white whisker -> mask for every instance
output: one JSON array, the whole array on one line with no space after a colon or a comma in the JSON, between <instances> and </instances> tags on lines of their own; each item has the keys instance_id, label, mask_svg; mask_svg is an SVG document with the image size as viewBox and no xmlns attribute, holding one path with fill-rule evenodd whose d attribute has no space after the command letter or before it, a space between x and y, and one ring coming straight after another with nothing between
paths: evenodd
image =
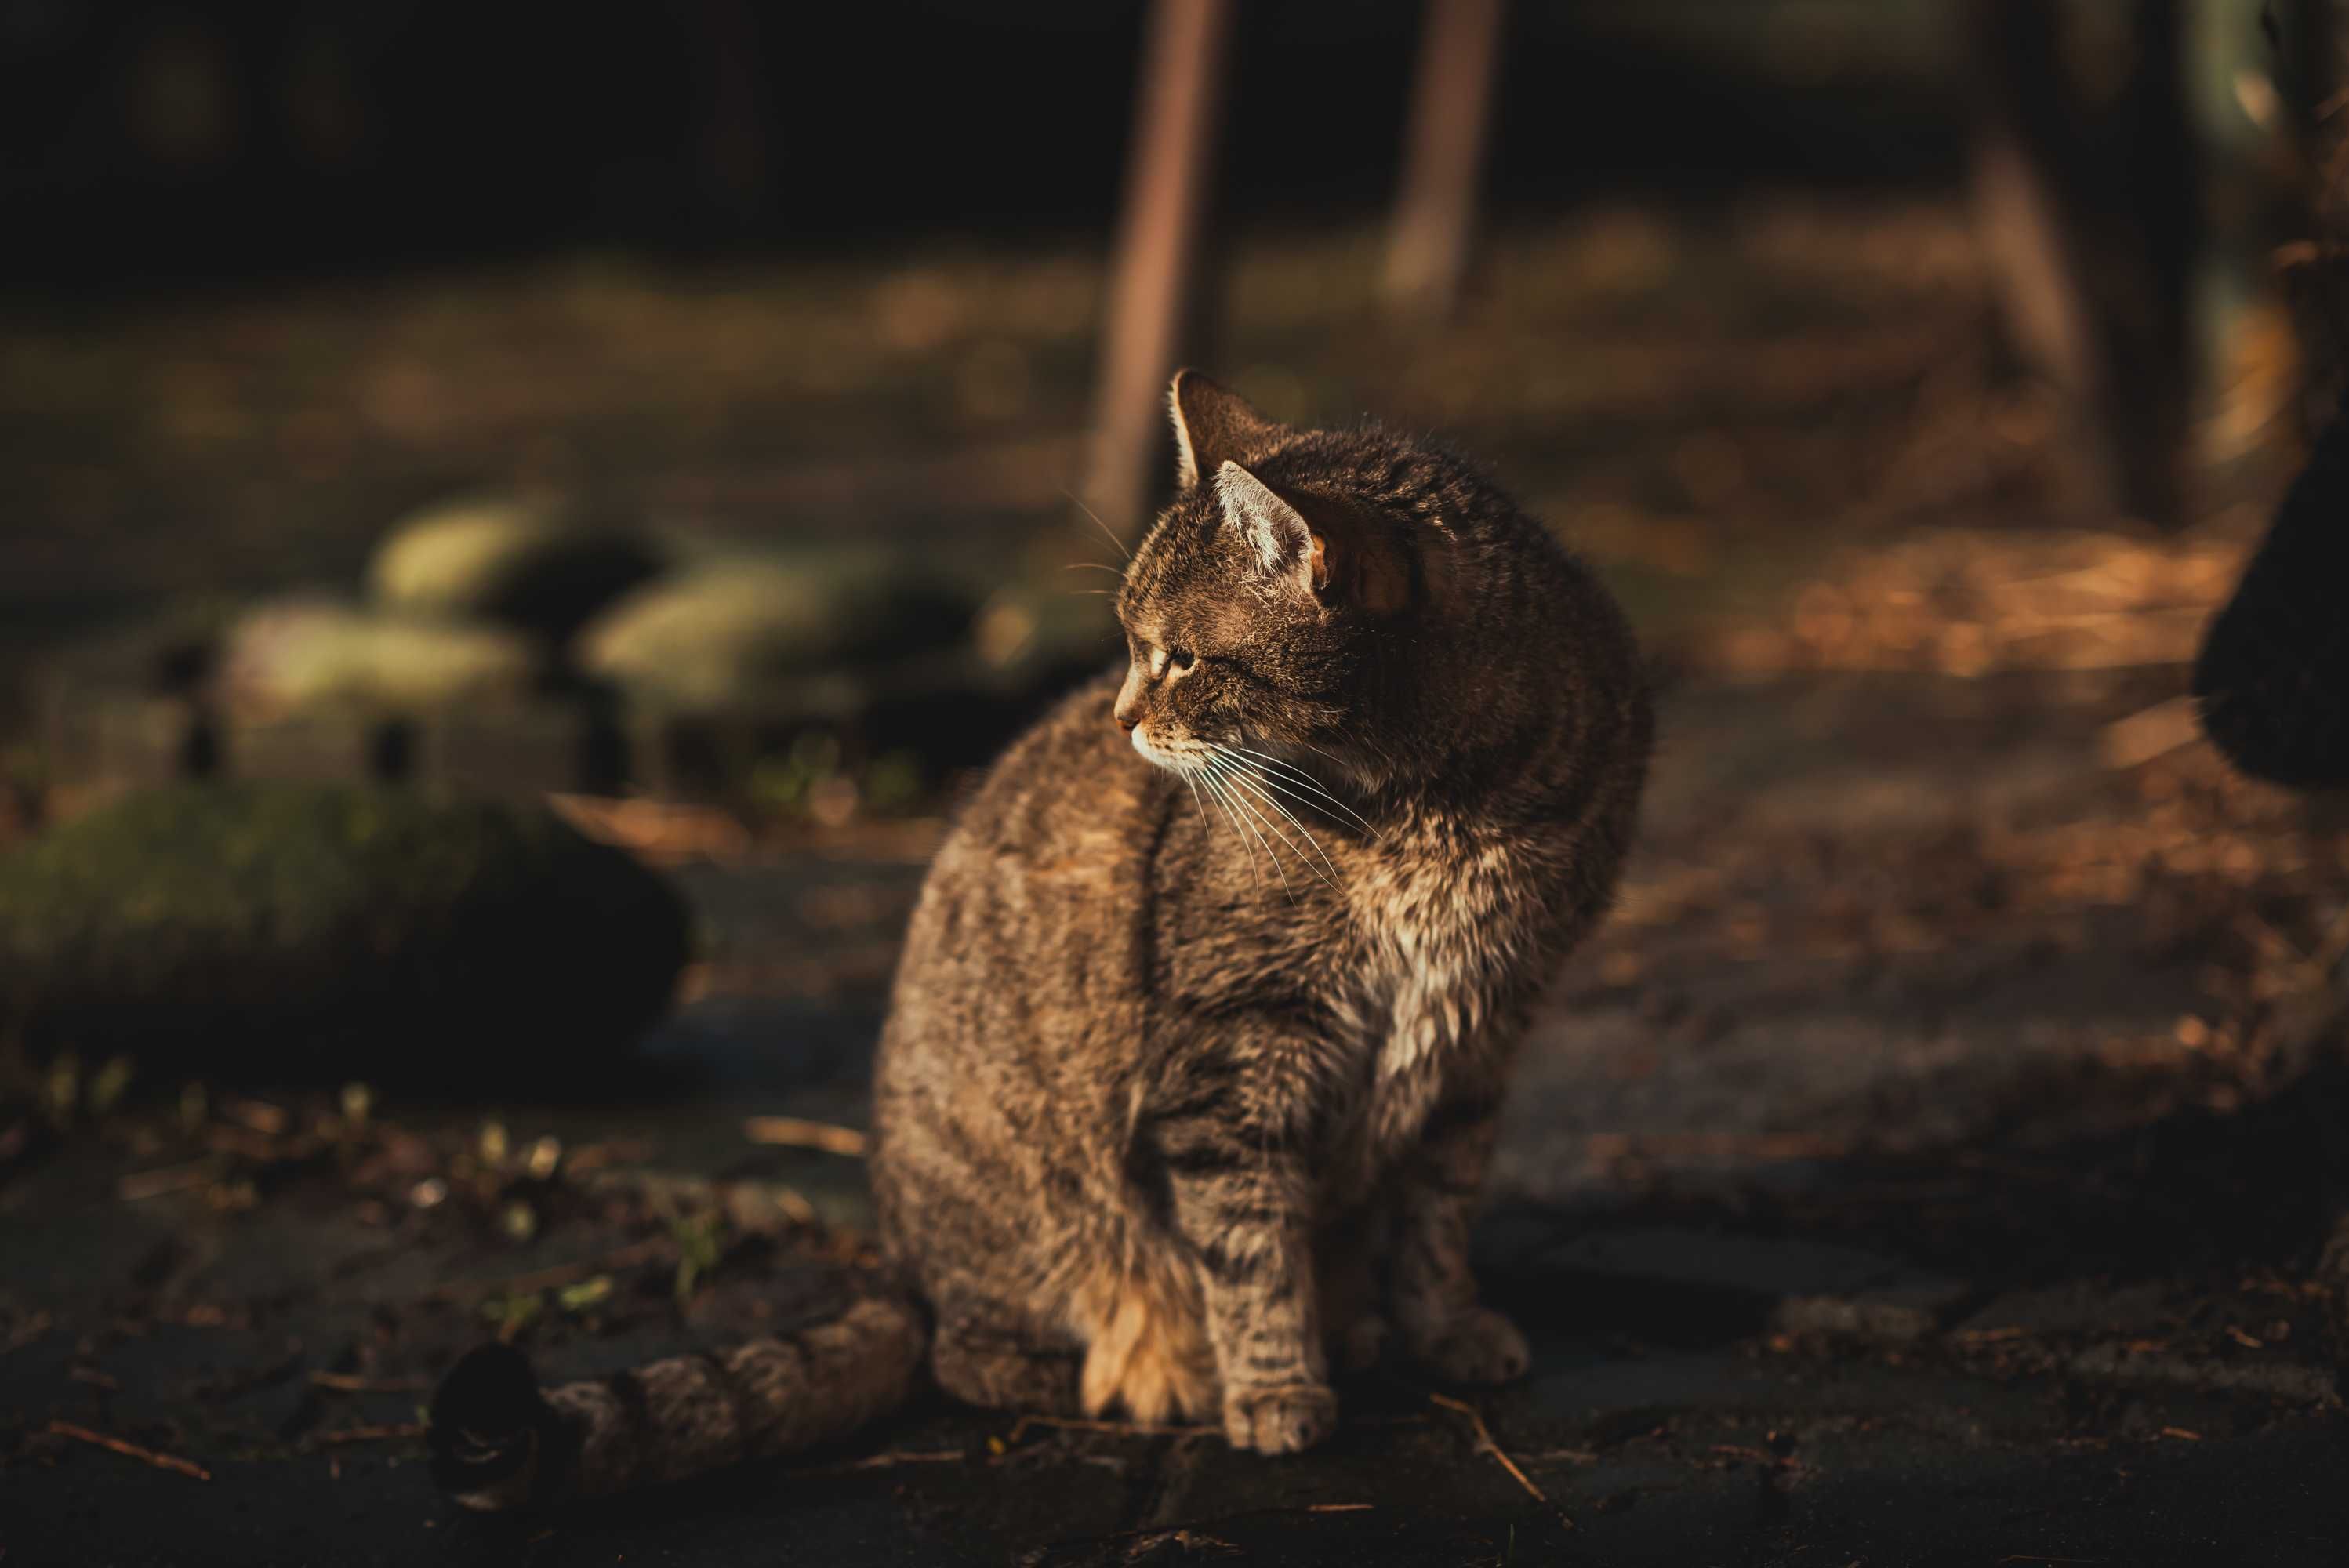
<instances>
[{"instance_id":1,"label":"white whisker","mask_svg":"<svg viewBox=\"0 0 2349 1568\"><path fill-rule=\"evenodd\" d=\"M1334 865L1330 869L1330 874L1324 874L1319 867L1316 866L1296 841L1278 824L1242 796L1236 796L1241 806L1256 822L1260 823L1276 837L1299 859L1300 864L1335 888ZM1233 769L1227 760L1220 765L1230 770L1224 774L1226 782L1237 789L1244 789L1264 800L1270 801L1242 771ZM1268 843L1267 847L1286 882L1285 869L1280 867L1277 852L1272 851ZM1307 841L1319 851L1319 846L1306 833ZM1296 819L1281 812L1292 824ZM1278 810L1278 802L1271 802L1275 810ZM1290 894L1294 901L1293 887Z\"/></svg>"},{"instance_id":2,"label":"white whisker","mask_svg":"<svg viewBox=\"0 0 2349 1568\"><path fill-rule=\"evenodd\" d=\"M1130 563L1133 552L1110 527L1073 491L1062 485L1061 491L1111 542Z\"/></svg>"},{"instance_id":3,"label":"white whisker","mask_svg":"<svg viewBox=\"0 0 2349 1568\"><path fill-rule=\"evenodd\" d=\"M1204 831L1210 831L1205 813L1204 802L1195 781L1187 771L1180 774L1193 794Z\"/></svg>"},{"instance_id":4,"label":"white whisker","mask_svg":"<svg viewBox=\"0 0 2349 1568\"><path fill-rule=\"evenodd\" d=\"M1289 849L1289 854L1294 854L1310 873L1330 883L1330 887L1337 887L1337 868L1330 860L1330 852L1320 847L1320 841L1310 833L1306 833L1306 824L1301 824L1288 808L1284 808L1257 786L1257 782L1241 770L1234 770L1224 777L1237 787L1255 796L1280 814L1280 819L1299 830L1309 845L1313 845L1313 851L1322 856L1322 867L1317 866L1306 857L1306 852L1296 846L1298 841L1287 835L1278 823L1243 799L1240 803L1256 820L1270 829ZM1321 873L1323 866L1330 866L1327 873Z\"/></svg>"},{"instance_id":5,"label":"white whisker","mask_svg":"<svg viewBox=\"0 0 2349 1568\"><path fill-rule=\"evenodd\" d=\"M1350 771L1346 761L1321 747L1309 741L1302 744L1327 758L1339 767L1341 771ZM1394 766L1393 758L1386 748L1368 742L1391 770ZM1366 744L1358 738L1356 744Z\"/></svg>"},{"instance_id":6,"label":"white whisker","mask_svg":"<svg viewBox=\"0 0 2349 1568\"><path fill-rule=\"evenodd\" d=\"M1333 889L1337 887L1337 869L1319 842L1298 819L1278 800L1264 790L1262 775L1251 776L1243 769L1233 775L1232 781L1249 791L1283 820L1290 824L1320 858L1328 872L1323 878ZM1286 834L1268 820L1266 824L1273 828L1309 867L1322 874Z\"/></svg>"},{"instance_id":7,"label":"white whisker","mask_svg":"<svg viewBox=\"0 0 2349 1568\"><path fill-rule=\"evenodd\" d=\"M1231 781L1211 760L1207 771L1211 789L1222 787L1227 799L1243 815L1236 819L1265 849L1293 903L1296 896L1278 853L1255 823L1265 820L1248 806L1246 800L1231 789Z\"/></svg>"},{"instance_id":8,"label":"white whisker","mask_svg":"<svg viewBox=\"0 0 2349 1568\"><path fill-rule=\"evenodd\" d=\"M1374 839L1381 836L1373 825L1323 784L1292 764L1250 748L1234 745L1217 749L1245 753L1248 758L1260 759L1254 766L1264 781L1278 788L1284 784L1294 784L1298 789L1284 789L1282 792L1327 813L1331 807L1343 813ZM1320 799L1312 799L1299 794L1299 789L1308 790Z\"/></svg>"},{"instance_id":9,"label":"white whisker","mask_svg":"<svg viewBox=\"0 0 2349 1568\"><path fill-rule=\"evenodd\" d=\"M1211 773L1203 770L1198 776L1205 784L1209 794L1217 799L1219 807L1241 847L1254 882L1260 891L1261 887L1260 874L1255 869L1252 851L1241 831L1237 818L1233 812L1226 795Z\"/></svg>"},{"instance_id":10,"label":"white whisker","mask_svg":"<svg viewBox=\"0 0 2349 1568\"><path fill-rule=\"evenodd\" d=\"M1332 812L1342 812L1373 840L1382 837L1378 830L1340 801L1328 797L1326 791L1309 793L1294 786L1281 776L1269 773L1259 769L1253 773L1257 782L1277 791L1299 805L1316 810L1341 827L1346 826Z\"/></svg>"},{"instance_id":11,"label":"white whisker","mask_svg":"<svg viewBox=\"0 0 2349 1568\"><path fill-rule=\"evenodd\" d=\"M1247 803L1232 786L1232 782L1211 760L1206 774L1211 789L1217 790L1226 802L1234 820L1263 848L1294 903L1295 895L1277 851L1255 823L1262 820L1247 809Z\"/></svg>"}]
</instances>

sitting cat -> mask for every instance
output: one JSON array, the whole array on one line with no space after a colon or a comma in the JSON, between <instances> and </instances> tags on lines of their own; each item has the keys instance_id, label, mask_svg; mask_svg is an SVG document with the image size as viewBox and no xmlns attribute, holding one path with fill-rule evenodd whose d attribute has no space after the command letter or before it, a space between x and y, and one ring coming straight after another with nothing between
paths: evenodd
<instances>
[{"instance_id":1,"label":"sitting cat","mask_svg":"<svg viewBox=\"0 0 2349 1568\"><path fill-rule=\"evenodd\" d=\"M1371 1356L1385 1337L1441 1378L1490 1384L1523 1374L1529 1354L1518 1328L1478 1300L1467 1238L1512 1052L1546 981L1608 907L1634 825L1652 726L1632 637L1615 601L1551 536L1461 460L1384 429L1294 430L1187 371L1171 388L1182 490L1135 552L1116 603L1131 655L1125 672L1077 693L1009 749L939 850L913 919L876 1063L871 1171L885 1250L914 1301L877 1299L812 1332L539 1394L518 1354L490 1346L451 1371L432 1412L438 1473L476 1507L614 1490L831 1437L905 1396L921 1353L945 1392L978 1406L1215 1422L1237 1447L1279 1454L1317 1443L1337 1420L1330 1365Z\"/></svg>"}]
</instances>

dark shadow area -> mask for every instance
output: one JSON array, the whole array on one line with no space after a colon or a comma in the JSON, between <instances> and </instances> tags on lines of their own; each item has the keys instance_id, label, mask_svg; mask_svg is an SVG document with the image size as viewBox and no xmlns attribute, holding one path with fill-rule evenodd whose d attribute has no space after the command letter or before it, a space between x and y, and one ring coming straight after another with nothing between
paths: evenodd
<instances>
[{"instance_id":1,"label":"dark shadow area","mask_svg":"<svg viewBox=\"0 0 2349 1568\"><path fill-rule=\"evenodd\" d=\"M541 16L408 0L362 12L280 15L281 7L26 7L0 37L0 138L19 150L0 183L20 236L5 264L6 284L63 295L226 285L601 245L713 258L893 247L934 235L1100 232L1109 222L1121 173L1144 7L1135 4L1028 5L1013 13L949 2L783 13L719 3L641 15ZM1541 210L1613 191L1669 189L1695 199L1775 177L1861 190L1941 182L1960 166L1949 83L1864 67L1812 80L1799 95L1753 77L1751 62L1640 26L1638 7L1519 6L1504 59L1493 195L1504 210ZM1404 0L1241 8L1231 88L1224 210L1232 221L1340 216L1377 207L1389 191L1419 16Z\"/></svg>"}]
</instances>

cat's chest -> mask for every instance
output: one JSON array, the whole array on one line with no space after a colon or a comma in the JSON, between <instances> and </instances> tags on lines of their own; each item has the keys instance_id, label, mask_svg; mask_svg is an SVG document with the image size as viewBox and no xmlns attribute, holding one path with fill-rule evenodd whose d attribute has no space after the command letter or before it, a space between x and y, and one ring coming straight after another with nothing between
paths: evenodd
<instances>
[{"instance_id":1,"label":"cat's chest","mask_svg":"<svg viewBox=\"0 0 2349 1568\"><path fill-rule=\"evenodd\" d=\"M1538 944L1532 940L1532 913L1538 902L1519 861L1504 845L1448 846L1449 853L1397 854L1369 865L1348 888L1356 958L1344 1016L1369 1059L1370 1128L1374 1144L1411 1137L1462 1062L1489 1046L1494 1023L1521 983L1520 971Z\"/></svg>"}]
</instances>

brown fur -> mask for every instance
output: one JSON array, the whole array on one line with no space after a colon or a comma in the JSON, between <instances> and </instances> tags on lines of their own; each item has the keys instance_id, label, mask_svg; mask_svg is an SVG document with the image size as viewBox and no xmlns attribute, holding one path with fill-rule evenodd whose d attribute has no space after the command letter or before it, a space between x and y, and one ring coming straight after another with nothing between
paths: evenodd
<instances>
[{"instance_id":1,"label":"brown fur","mask_svg":"<svg viewBox=\"0 0 2349 1568\"><path fill-rule=\"evenodd\" d=\"M1566 953L1604 913L1634 824L1651 729L1627 624L1596 579L1488 482L1447 452L1382 430L1296 431L1188 372L1172 392L1184 489L1135 552L1118 601L1129 667L1074 695L1012 748L968 802L938 853L913 920L876 1064L872 1174L885 1249L936 1320L929 1364L946 1391L978 1404L1216 1420L1236 1445L1276 1453L1317 1442L1335 1421L1330 1355L1359 1362L1386 1338L1443 1377L1496 1382L1526 1369L1523 1336L1478 1301L1465 1245L1510 1057L1527 1011Z\"/></svg>"}]
</instances>

